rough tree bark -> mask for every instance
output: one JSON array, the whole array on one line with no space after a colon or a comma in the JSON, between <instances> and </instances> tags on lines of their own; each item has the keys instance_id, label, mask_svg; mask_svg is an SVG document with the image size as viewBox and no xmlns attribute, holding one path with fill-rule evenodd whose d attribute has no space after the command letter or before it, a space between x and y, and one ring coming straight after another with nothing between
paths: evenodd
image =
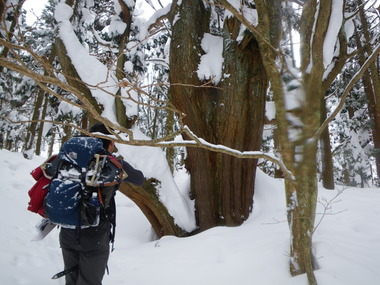
<instances>
[{"instance_id":1,"label":"rough tree bark","mask_svg":"<svg viewBox=\"0 0 380 285\"><path fill-rule=\"evenodd\" d=\"M158 182L153 179L150 179L145 182L143 186L135 186L131 184L126 183L122 183L120 187L119 191L131 199L141 210L152 226L156 234L160 237L168 235L171 235L179 237L186 236L189 234L176 225L173 218L169 213L165 206L160 202L155 185Z\"/></svg>"},{"instance_id":2,"label":"rough tree bark","mask_svg":"<svg viewBox=\"0 0 380 285\"><path fill-rule=\"evenodd\" d=\"M245 36L244 40L239 44L236 39L240 23L232 18L225 23L223 39L224 43L223 54L224 59L223 72L230 74L229 78L224 78L217 87L196 88L206 82L200 81L196 73L200 59L200 55L203 54L200 44L205 33L209 33L210 12L206 8L203 1L185 1L176 8L180 16L174 25L170 51L170 98L176 108L185 114L184 122L198 136L214 144L222 144L240 150L256 150L260 149L264 116L265 96L267 88L267 82L256 40L250 34ZM242 160L228 156L199 149L188 149L187 154L186 166L191 176L191 192L195 202L197 223L201 231L217 225L239 225L247 218L252 208L256 165L256 160Z\"/></svg>"}]
</instances>

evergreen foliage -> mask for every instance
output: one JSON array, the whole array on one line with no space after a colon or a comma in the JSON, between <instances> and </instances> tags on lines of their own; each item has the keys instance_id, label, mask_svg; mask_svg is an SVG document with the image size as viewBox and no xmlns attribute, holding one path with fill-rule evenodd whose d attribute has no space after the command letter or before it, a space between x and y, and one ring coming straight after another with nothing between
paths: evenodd
<instances>
[{"instance_id":1,"label":"evergreen foliage","mask_svg":"<svg viewBox=\"0 0 380 285\"><path fill-rule=\"evenodd\" d=\"M163 137L178 130L173 112L169 110L168 99L168 87L169 61L168 46L171 35L169 20L161 21L152 36L146 38L146 31L140 29L142 19L133 14L135 7L130 7L133 18L131 21L129 38L124 51L125 60L124 69L126 78L145 83L137 97L140 102L139 108L138 125L147 136L154 138ZM368 111L368 100L362 82L358 82L350 95L342 112L330 126L330 134L334 163L335 178L336 182L348 185L366 185L377 181L377 174L374 165L374 158L378 152L374 145L372 135L373 121ZM89 1L76 1L72 22L77 36L82 44L88 48L89 52L111 69L115 69L121 37L116 24L122 23L120 6L109 0ZM31 120L38 94L40 89L34 81L6 68L0 75L1 116L10 120L0 119L0 147L19 151L27 148L26 135L29 129L27 124L15 125L9 121L26 121ZM31 27L26 24L24 11L18 16L17 27L12 41L17 42L23 41L35 54L49 60L57 33L56 22L53 15L57 0L49 0L39 19ZM282 21L286 24L283 33L283 50L293 62L297 61L292 50L295 42L292 38L299 32L300 15L294 4L285 3L282 8ZM47 105L45 117L37 119L79 124L83 117L82 111L69 108L52 95L46 95ZM334 108L339 100L337 96L360 66L358 62L358 56L354 56L344 68L342 73L338 75L327 95L327 105L328 111ZM358 48L357 39L362 42L361 46L365 45L363 26L357 15L358 3L352 0L346 2L347 24L355 23L357 34L362 36L355 40L353 36L348 44L351 51ZM380 36L379 13L377 7L372 6L365 10L373 47L378 41ZM223 21L226 11L221 7L208 4L211 13L210 32L216 35L223 35ZM45 69L40 64L36 64L29 52L20 50L17 54L8 54L7 56L20 56L30 69L43 74ZM34 131L44 128L43 134L45 139L54 133L60 135L63 131L63 126L47 124L39 124ZM271 134L263 139L263 150L272 151L275 146ZM55 92L75 102L75 98L54 86L50 86ZM5 14L5 20L9 26L16 16L9 9ZM274 175L272 163L266 162L260 166L268 173ZM60 64L54 60L52 64L60 73ZM175 157L182 157L183 150L177 149ZM1 30L4 37L7 31ZM0 51L5 49L1 46ZM290 76L288 82L292 81Z\"/></svg>"}]
</instances>

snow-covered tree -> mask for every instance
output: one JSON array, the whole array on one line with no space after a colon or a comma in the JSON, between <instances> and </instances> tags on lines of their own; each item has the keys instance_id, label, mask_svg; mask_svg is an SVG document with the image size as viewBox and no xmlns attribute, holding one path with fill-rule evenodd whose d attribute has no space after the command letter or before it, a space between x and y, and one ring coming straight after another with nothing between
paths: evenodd
<instances>
[{"instance_id":1,"label":"snow-covered tree","mask_svg":"<svg viewBox=\"0 0 380 285\"><path fill-rule=\"evenodd\" d=\"M124 0L110 1L67 0L66 2L50 0L50 4L55 8L52 29L56 36L49 53L42 57L41 46L12 41L3 36L0 42L13 56L0 56L0 65L24 80L31 78L45 92L59 99L54 120L59 117L67 121L58 123L69 135L69 129L85 133L88 124L98 120L111 128L120 152L142 169L148 180L142 188L123 184L120 190L134 201L143 211L159 236L171 234L180 236L219 225L241 225L252 212L256 162L259 157L277 164L285 177L286 207L291 234L290 257L290 270L293 275L307 273L310 284L317 284L313 272L315 264L312 251L312 241L317 192L317 163L318 141L330 123L332 141L339 139L334 147L336 156L348 158L349 167L337 158L335 163L341 174L350 169L355 181L366 181L372 136L368 134L365 106L370 100L364 100L358 81L369 67L371 78L378 65L373 66L380 50L375 33L368 33L368 38L355 39L359 43L370 44L371 48L365 51L363 60L356 59L353 42L354 30L353 20L358 11L349 0L317 0L295 1L259 0L177 1L161 6L161 2ZM186 147L186 166L190 178L189 187L182 193L174 182L170 167L157 170L157 160L167 159L161 148ZM270 97L274 105L275 155L260 152L265 115L266 97ZM296 61L289 57L293 52L290 46L292 31L299 29L301 48ZM23 59L24 54L28 55L37 69L30 68ZM361 5L366 16L374 1ZM362 19L355 18L356 28L365 30ZM355 150L349 158L345 151L350 147ZM155 7L147 18L144 12ZM349 95L358 99L345 102ZM2 27L2 35L8 35L6 28ZM326 105L326 119L321 115ZM331 122L341 110L338 120ZM81 123L74 117L79 114ZM336 175L344 182L343 175Z\"/></svg>"},{"instance_id":2,"label":"snow-covered tree","mask_svg":"<svg viewBox=\"0 0 380 285\"><path fill-rule=\"evenodd\" d=\"M186 115L182 121L198 136L213 144L226 146L241 151L260 150L264 119L265 99L268 85L268 81L256 40L253 34L242 27L240 22L226 10L204 1L184 1L175 3L173 29L170 50L170 99L177 108ZM252 209L256 166L256 160L243 160L223 154L211 152L195 148L187 149L186 167L191 175L191 193L195 201L198 226L203 230L219 225L239 225L248 217ZM248 5L243 5L246 12L255 21L256 9Z\"/></svg>"},{"instance_id":3,"label":"snow-covered tree","mask_svg":"<svg viewBox=\"0 0 380 285\"><path fill-rule=\"evenodd\" d=\"M342 107L342 102L321 125L320 119L321 109L321 103L328 89L351 55L346 45L352 36L351 30L346 28L351 19L345 14L347 1L312 1L297 1L297 8L301 10L300 28L299 32L301 41L300 64L299 74L292 72L283 57L280 46L275 44L272 39L282 30L278 28L282 24L278 12L281 5L280 1L255 1L258 17L258 23L250 21L241 4L223 0L219 2L232 11L254 34L258 42L264 66L270 81L276 107L276 121L278 129L280 152L282 159L292 175L285 178L288 218L291 234L290 268L293 275L307 273L310 284L317 284L313 272L314 263L312 251L312 234L314 230L314 224L317 190L317 143L323 130ZM362 75L369 64L375 60L380 49L378 45L372 54L368 54L368 60L352 78L341 94L343 99L347 96L353 85ZM283 80L283 74L290 74L295 79L289 83Z\"/></svg>"}]
</instances>

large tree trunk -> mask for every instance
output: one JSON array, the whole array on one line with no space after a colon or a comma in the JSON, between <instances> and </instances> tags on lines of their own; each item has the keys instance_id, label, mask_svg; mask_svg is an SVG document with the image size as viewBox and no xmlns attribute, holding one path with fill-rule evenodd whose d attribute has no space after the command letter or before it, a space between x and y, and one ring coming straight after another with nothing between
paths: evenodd
<instances>
[{"instance_id":1,"label":"large tree trunk","mask_svg":"<svg viewBox=\"0 0 380 285\"><path fill-rule=\"evenodd\" d=\"M267 81L256 42L250 34L240 44L237 43L233 30L239 27L239 23L232 19L225 28L224 43L224 62L223 73L228 73L230 78L224 78L217 88L195 88L202 84L196 73L200 57L203 52L200 46L200 41L209 30L209 12L205 9L203 1L185 1L177 8L180 15L174 26L170 55L170 80L172 85L170 91L170 97L174 105L182 112L186 114L184 121L196 135L212 143L225 145L240 150L256 150L260 148L264 118L265 98L267 87ZM256 165L256 160L243 160L199 149L188 149L186 166L191 176L191 190L192 196L195 200L197 222L200 230L204 230L217 225L239 225L247 218L252 208Z\"/></svg>"},{"instance_id":2,"label":"large tree trunk","mask_svg":"<svg viewBox=\"0 0 380 285\"><path fill-rule=\"evenodd\" d=\"M167 235L173 235L179 237L189 235L177 225L176 225L173 218L169 213L165 206L161 203L157 194L155 183L158 182L153 179L150 179L145 182L143 186L135 186L131 184L127 183L122 183L120 187L119 191L131 199L141 210L149 221L158 237L161 237Z\"/></svg>"}]
</instances>

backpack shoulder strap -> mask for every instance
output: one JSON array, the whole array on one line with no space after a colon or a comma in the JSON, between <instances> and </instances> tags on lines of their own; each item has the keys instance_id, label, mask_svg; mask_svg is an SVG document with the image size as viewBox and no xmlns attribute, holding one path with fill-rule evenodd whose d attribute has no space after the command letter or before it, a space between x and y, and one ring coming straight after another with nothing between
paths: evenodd
<instances>
[{"instance_id":1,"label":"backpack shoulder strap","mask_svg":"<svg viewBox=\"0 0 380 285\"><path fill-rule=\"evenodd\" d=\"M49 178L51 179L56 177L62 160L57 156L59 155L54 155L46 161L42 166L42 169L44 173L45 177Z\"/></svg>"}]
</instances>

